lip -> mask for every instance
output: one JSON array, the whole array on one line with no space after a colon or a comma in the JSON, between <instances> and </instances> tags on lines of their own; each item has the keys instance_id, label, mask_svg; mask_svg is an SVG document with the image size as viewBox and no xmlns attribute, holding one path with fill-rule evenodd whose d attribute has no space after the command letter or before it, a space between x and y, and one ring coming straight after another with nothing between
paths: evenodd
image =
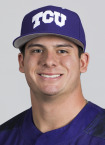
<instances>
[{"instance_id":1,"label":"lip","mask_svg":"<svg viewBox=\"0 0 105 145\"><path fill-rule=\"evenodd\" d=\"M39 74L50 75L59 75L59 74L63 75L63 73L58 71L59 72L55 71L57 72L51 71L39 71L35 73Z\"/></svg>"},{"instance_id":2,"label":"lip","mask_svg":"<svg viewBox=\"0 0 105 145\"><path fill-rule=\"evenodd\" d=\"M60 73L38 73L39 76L40 76L40 78L44 79L44 80L57 80L57 79L60 79L64 75ZM54 76L55 75L55 77L45 77L44 75L46 75L46 76ZM58 74L59 76L57 76ZM57 77L56 77L57 76Z\"/></svg>"}]
</instances>

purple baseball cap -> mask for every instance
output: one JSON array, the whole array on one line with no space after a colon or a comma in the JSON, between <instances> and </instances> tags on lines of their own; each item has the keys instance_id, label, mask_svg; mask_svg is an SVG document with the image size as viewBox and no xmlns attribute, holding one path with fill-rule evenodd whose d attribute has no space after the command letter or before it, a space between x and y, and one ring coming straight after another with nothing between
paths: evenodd
<instances>
[{"instance_id":1,"label":"purple baseball cap","mask_svg":"<svg viewBox=\"0 0 105 145\"><path fill-rule=\"evenodd\" d=\"M86 43L84 30L80 19L78 15L74 12L60 7L52 6L46 6L35 10L34 10L26 15L25 16L22 23L21 32L20 36L16 38L13 42L13 46L17 48L19 48L21 47L29 41L37 37L43 36L46 35L54 35L62 37L69 40L82 47L85 52Z\"/></svg>"}]
</instances>

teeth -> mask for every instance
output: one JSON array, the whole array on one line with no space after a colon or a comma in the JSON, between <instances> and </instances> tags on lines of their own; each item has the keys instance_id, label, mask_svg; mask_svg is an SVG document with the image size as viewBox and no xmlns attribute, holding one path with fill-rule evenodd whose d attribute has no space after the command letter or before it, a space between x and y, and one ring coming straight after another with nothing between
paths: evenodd
<instances>
[{"instance_id":1,"label":"teeth","mask_svg":"<svg viewBox=\"0 0 105 145\"><path fill-rule=\"evenodd\" d=\"M41 74L41 76L48 78L55 78L60 76L60 74L58 75L49 75Z\"/></svg>"}]
</instances>

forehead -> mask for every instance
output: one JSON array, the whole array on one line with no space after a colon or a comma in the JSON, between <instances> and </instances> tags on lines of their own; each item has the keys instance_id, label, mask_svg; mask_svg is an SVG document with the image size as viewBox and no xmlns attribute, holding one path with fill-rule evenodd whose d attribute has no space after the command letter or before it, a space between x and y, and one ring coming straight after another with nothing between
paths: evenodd
<instances>
[{"instance_id":1,"label":"forehead","mask_svg":"<svg viewBox=\"0 0 105 145\"><path fill-rule=\"evenodd\" d=\"M77 45L71 41L65 38L59 36L51 35L47 35L45 36L41 36L33 39L29 41L26 45L26 46L30 44L34 44L37 43L45 45L54 44L52 45L56 44L54 45L59 44L70 44L74 46L75 47L77 47Z\"/></svg>"}]
</instances>

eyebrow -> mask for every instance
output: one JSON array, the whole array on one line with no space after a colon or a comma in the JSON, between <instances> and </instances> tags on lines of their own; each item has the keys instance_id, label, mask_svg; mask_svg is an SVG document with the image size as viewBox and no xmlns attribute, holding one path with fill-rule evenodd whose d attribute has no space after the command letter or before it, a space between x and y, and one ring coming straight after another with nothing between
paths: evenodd
<instances>
[{"instance_id":1,"label":"eyebrow","mask_svg":"<svg viewBox=\"0 0 105 145\"><path fill-rule=\"evenodd\" d=\"M27 48L29 49L31 47L40 47L44 49L46 48L44 45L40 44L30 44ZM73 46L69 44L60 44L53 46L56 48L64 47L68 47L73 48Z\"/></svg>"},{"instance_id":2,"label":"eyebrow","mask_svg":"<svg viewBox=\"0 0 105 145\"><path fill-rule=\"evenodd\" d=\"M45 46L40 44L30 44L28 47L28 48L33 47L38 47L45 48Z\"/></svg>"},{"instance_id":3,"label":"eyebrow","mask_svg":"<svg viewBox=\"0 0 105 145\"><path fill-rule=\"evenodd\" d=\"M56 45L56 47L69 47L73 48L73 46L69 44L62 44L60 45Z\"/></svg>"}]
</instances>

